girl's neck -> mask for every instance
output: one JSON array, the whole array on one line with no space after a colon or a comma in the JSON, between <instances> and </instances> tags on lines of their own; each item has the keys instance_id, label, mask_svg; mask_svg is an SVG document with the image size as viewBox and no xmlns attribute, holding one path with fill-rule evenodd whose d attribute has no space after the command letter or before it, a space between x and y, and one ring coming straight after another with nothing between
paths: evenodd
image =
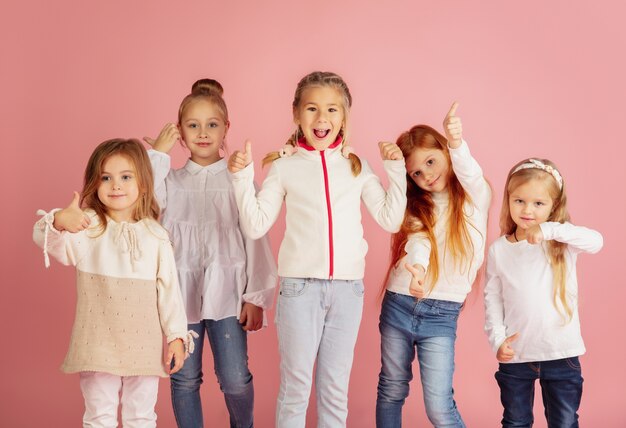
<instances>
[{"instance_id":1,"label":"girl's neck","mask_svg":"<svg viewBox=\"0 0 626 428\"><path fill-rule=\"evenodd\" d=\"M512 242L519 242L525 240L525 230L521 229L518 227L517 226L514 232L511 236L512 240Z\"/></svg>"},{"instance_id":2,"label":"girl's neck","mask_svg":"<svg viewBox=\"0 0 626 428\"><path fill-rule=\"evenodd\" d=\"M219 156L216 158L195 158L194 156L190 156L190 160L203 167L205 167L213 164L223 159L223 158Z\"/></svg>"},{"instance_id":3,"label":"girl's neck","mask_svg":"<svg viewBox=\"0 0 626 428\"><path fill-rule=\"evenodd\" d=\"M120 213L113 211L107 211L106 213L107 217L108 217L117 223L124 223L122 222L131 223L135 223L138 221L135 219L133 214L129 215Z\"/></svg>"},{"instance_id":4,"label":"girl's neck","mask_svg":"<svg viewBox=\"0 0 626 428\"><path fill-rule=\"evenodd\" d=\"M298 141L298 146L299 146L309 151L321 151L334 148L338 146L342 143L343 139L341 135L338 135L334 142L327 146L328 147L321 148L317 148L312 145L307 141L305 137L301 137Z\"/></svg>"}]
</instances>

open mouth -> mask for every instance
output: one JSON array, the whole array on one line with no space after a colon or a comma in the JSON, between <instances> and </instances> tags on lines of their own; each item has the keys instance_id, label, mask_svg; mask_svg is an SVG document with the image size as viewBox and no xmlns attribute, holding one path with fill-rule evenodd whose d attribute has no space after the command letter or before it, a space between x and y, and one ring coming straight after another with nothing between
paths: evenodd
<instances>
[{"instance_id":1,"label":"open mouth","mask_svg":"<svg viewBox=\"0 0 626 428\"><path fill-rule=\"evenodd\" d=\"M322 139L326 137L329 134L330 130L331 129L313 129L313 132L316 137L320 139Z\"/></svg>"}]
</instances>

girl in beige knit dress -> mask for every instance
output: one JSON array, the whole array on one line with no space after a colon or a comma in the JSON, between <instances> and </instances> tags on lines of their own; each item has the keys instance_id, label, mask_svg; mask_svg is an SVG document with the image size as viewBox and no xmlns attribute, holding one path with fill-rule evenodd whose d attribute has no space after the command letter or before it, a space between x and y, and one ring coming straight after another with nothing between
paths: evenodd
<instances>
[{"instance_id":1,"label":"girl in beige knit dress","mask_svg":"<svg viewBox=\"0 0 626 428\"><path fill-rule=\"evenodd\" d=\"M172 249L167 232L157 223L159 209L153 195L153 178L149 160L144 148L138 140L113 139L100 144L93 153L86 167L82 194L74 193L74 198L68 207L40 213L44 215L34 226L33 239L43 248L47 267L49 254L63 264L76 266L77 275L77 299L76 314L69 349L61 370L67 373L78 373L86 408L83 420L84 427L117 427L117 411L120 403L123 427L156 427L155 407L159 376L166 377L182 368L186 350L193 351L193 339L187 334L187 321L179 287ZM167 343L164 350L164 336Z\"/></svg>"}]
</instances>

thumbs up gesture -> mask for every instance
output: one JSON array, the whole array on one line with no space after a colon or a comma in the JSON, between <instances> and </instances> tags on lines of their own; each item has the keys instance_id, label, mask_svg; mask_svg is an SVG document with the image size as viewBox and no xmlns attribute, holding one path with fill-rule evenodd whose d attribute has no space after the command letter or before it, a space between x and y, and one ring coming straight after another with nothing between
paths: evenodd
<instances>
[{"instance_id":1,"label":"thumbs up gesture","mask_svg":"<svg viewBox=\"0 0 626 428\"><path fill-rule=\"evenodd\" d=\"M242 170L252 162L252 150L251 148L252 144L250 140L246 140L245 144L245 148L243 152L236 150L230 157L228 163L228 169L231 173L235 173Z\"/></svg>"},{"instance_id":2,"label":"thumbs up gesture","mask_svg":"<svg viewBox=\"0 0 626 428\"><path fill-rule=\"evenodd\" d=\"M165 153L169 153L169 152L175 144L175 143L181 139L181 136L178 127L172 123L167 123L163 128L158 136L156 140L149 137L144 137L143 140L151 146L154 150Z\"/></svg>"},{"instance_id":3,"label":"thumbs up gesture","mask_svg":"<svg viewBox=\"0 0 626 428\"><path fill-rule=\"evenodd\" d=\"M506 338L499 348L497 352L496 357L499 362L506 362L511 360L515 355L514 351L510 345L513 341L517 340L519 333L516 333Z\"/></svg>"},{"instance_id":4,"label":"thumbs up gesture","mask_svg":"<svg viewBox=\"0 0 626 428\"><path fill-rule=\"evenodd\" d=\"M90 220L89 218L80 207L80 195L75 190L74 196L69 206L55 213L53 227L60 231L65 230L72 233L78 232L88 228L90 224Z\"/></svg>"},{"instance_id":5,"label":"thumbs up gesture","mask_svg":"<svg viewBox=\"0 0 626 428\"><path fill-rule=\"evenodd\" d=\"M448 141L449 148L456 149L461 145L462 141L462 126L461 119L456 116L456 111L459 105L459 103L455 101L452 105L444 120L443 124L445 135Z\"/></svg>"},{"instance_id":6,"label":"thumbs up gesture","mask_svg":"<svg viewBox=\"0 0 626 428\"><path fill-rule=\"evenodd\" d=\"M405 268L411 273L412 277L409 289L410 294L417 298L424 298L426 292L424 288L424 279L426 271L423 266L419 265L414 266L406 262Z\"/></svg>"}]
</instances>

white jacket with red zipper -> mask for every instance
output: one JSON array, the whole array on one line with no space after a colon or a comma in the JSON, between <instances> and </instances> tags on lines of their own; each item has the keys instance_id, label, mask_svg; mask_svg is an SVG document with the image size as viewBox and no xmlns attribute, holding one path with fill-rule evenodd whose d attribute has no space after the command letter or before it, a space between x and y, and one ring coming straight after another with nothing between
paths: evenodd
<instances>
[{"instance_id":1,"label":"white jacket with red zipper","mask_svg":"<svg viewBox=\"0 0 626 428\"><path fill-rule=\"evenodd\" d=\"M253 184L254 174L253 164L232 175L241 226L245 234L254 239L263 236L277 219L284 199L286 206L286 228L278 258L278 275L284 277L353 280L363 278L368 245L363 236L363 228L361 222L361 198L376 222L388 232L397 232L402 222L406 206L406 172L404 160L383 160L389 179L389 187L386 192L379 179L362 158L362 172L356 178L351 172L350 161L342 156L340 144L320 152L302 143L299 150L291 156L274 160L258 194Z\"/></svg>"}]
</instances>

